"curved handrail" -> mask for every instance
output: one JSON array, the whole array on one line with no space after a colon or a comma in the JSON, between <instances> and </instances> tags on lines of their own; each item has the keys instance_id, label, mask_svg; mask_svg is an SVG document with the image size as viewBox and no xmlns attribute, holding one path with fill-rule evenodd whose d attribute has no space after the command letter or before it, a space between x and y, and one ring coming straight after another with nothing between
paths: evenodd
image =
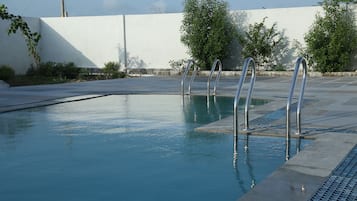
<instances>
[{"instance_id":1,"label":"curved handrail","mask_svg":"<svg viewBox=\"0 0 357 201\"><path fill-rule=\"evenodd\" d=\"M290 144L290 140L291 130L290 125L291 127L291 117L290 119L292 97L293 97L296 82L301 64L302 64L303 68L303 77L302 79L300 92L297 106L296 117L297 130L296 133L297 135L301 135L301 111L304 92L306 83L307 73L307 66L305 58L301 57L299 57L296 62L290 90L290 91L287 102L286 109L286 136L287 144ZM290 156L289 149L287 149L286 154L286 160L288 160Z\"/></svg>"},{"instance_id":2,"label":"curved handrail","mask_svg":"<svg viewBox=\"0 0 357 201\"><path fill-rule=\"evenodd\" d=\"M253 59L249 57L245 59L242 71L242 74L239 81L237 90L234 101L234 123L233 121L234 129L234 154L238 153L237 147L238 149L238 134L239 130L238 129L239 125L238 118L238 105L240 97L241 90L244 83L249 65L252 64L252 71L250 85L246 99L245 108L245 130L249 130L249 107L251 100L251 96L253 89L256 77L256 72L255 63Z\"/></svg>"},{"instance_id":3,"label":"curved handrail","mask_svg":"<svg viewBox=\"0 0 357 201\"><path fill-rule=\"evenodd\" d=\"M195 65L194 68L191 78L189 83L188 90L188 94L191 94L191 86L196 76L198 71L199 71L200 68L199 67Z\"/></svg>"},{"instance_id":4,"label":"curved handrail","mask_svg":"<svg viewBox=\"0 0 357 201\"><path fill-rule=\"evenodd\" d=\"M222 70L222 64L220 60L218 59L216 59L213 64L211 70L210 74L208 78L207 85L207 95L210 96L210 84L213 74L217 67L217 64L219 68L218 69L218 73L216 77L215 83L214 84L213 95L216 95L216 91L217 87L220 77Z\"/></svg>"},{"instance_id":5,"label":"curved handrail","mask_svg":"<svg viewBox=\"0 0 357 201\"><path fill-rule=\"evenodd\" d=\"M185 93L185 89L184 84L189 71L193 65L194 67L193 74L192 74L189 84L188 90L188 94L192 93L191 92L191 85L193 82L197 74L197 72L199 69L200 68L196 66L194 61L192 60L188 60L188 62L186 66L185 70L182 76L181 83L181 91L183 96Z\"/></svg>"}]
</instances>

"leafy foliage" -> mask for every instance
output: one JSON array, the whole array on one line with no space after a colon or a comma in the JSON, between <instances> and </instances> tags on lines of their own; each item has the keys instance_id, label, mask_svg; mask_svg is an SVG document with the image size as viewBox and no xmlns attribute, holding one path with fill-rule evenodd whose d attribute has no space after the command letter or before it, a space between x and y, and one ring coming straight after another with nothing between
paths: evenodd
<instances>
[{"instance_id":1,"label":"leafy foliage","mask_svg":"<svg viewBox=\"0 0 357 201\"><path fill-rule=\"evenodd\" d=\"M235 38L237 34L237 31L228 10L228 6L226 2L222 0L185 0L184 15L183 23L181 27L181 41L189 48L191 56L195 59L197 64L203 69L210 68L211 63L217 58L223 59L227 57L229 53L229 46Z\"/></svg>"},{"instance_id":2,"label":"leafy foliage","mask_svg":"<svg viewBox=\"0 0 357 201\"><path fill-rule=\"evenodd\" d=\"M280 60L284 57L287 52L288 42L286 38L284 37L283 33L278 31L275 23L269 28L266 27L265 22L266 18L264 18L262 22L249 25L248 29L245 33L244 44L242 54L245 57L250 57L254 58L257 65L260 66L266 66L266 64L270 64L271 66L278 65Z\"/></svg>"},{"instance_id":3,"label":"leafy foliage","mask_svg":"<svg viewBox=\"0 0 357 201\"><path fill-rule=\"evenodd\" d=\"M338 0L338 2L345 3L347 4L350 3L356 4L357 2L357 0ZM324 2L319 2L320 5L324 4L322 3Z\"/></svg>"},{"instance_id":4,"label":"leafy foliage","mask_svg":"<svg viewBox=\"0 0 357 201\"><path fill-rule=\"evenodd\" d=\"M292 46L295 51L296 51L297 55L298 55L305 58L307 61L308 66L310 69L313 65L313 60L311 56L308 52L307 47L303 46L298 40L294 39L292 43Z\"/></svg>"},{"instance_id":5,"label":"leafy foliage","mask_svg":"<svg viewBox=\"0 0 357 201\"><path fill-rule=\"evenodd\" d=\"M52 84L86 80L87 81L94 80L98 80L118 78L122 78L126 76L125 72L120 72L116 71L118 63L114 62L108 62L109 64L106 72L104 69L96 68L82 68L76 67L74 63L71 62L67 63L48 62L44 63L40 63L37 67L32 67L27 71L26 75L17 75L12 79L8 80L8 83L12 86L36 85L41 84ZM0 70L0 75L2 75L1 68ZM108 74L109 71L114 73Z\"/></svg>"},{"instance_id":6,"label":"leafy foliage","mask_svg":"<svg viewBox=\"0 0 357 201\"><path fill-rule=\"evenodd\" d=\"M11 14L7 11L7 7L3 4L0 4L0 18L3 20L8 20L11 22L8 31L8 35L13 34L17 32L18 29L22 32L26 42L28 50L30 55L34 58L36 65L40 63L40 57L37 51L37 46L41 37L39 33L35 32L31 32L31 31L27 23L23 20L21 16L18 16Z\"/></svg>"},{"instance_id":7,"label":"leafy foliage","mask_svg":"<svg viewBox=\"0 0 357 201\"><path fill-rule=\"evenodd\" d=\"M325 16L317 15L313 26L305 37L305 40L307 44L307 51L312 57L316 70L322 72L334 72L351 70L351 66L352 60L356 53L357 47L357 32L353 10L349 8L348 4L342 4L340 0L324 0L323 7L325 14ZM347 0L342 2L352 2Z\"/></svg>"},{"instance_id":8,"label":"leafy foliage","mask_svg":"<svg viewBox=\"0 0 357 201\"><path fill-rule=\"evenodd\" d=\"M173 69L181 72L184 68L188 61L187 59L181 59L179 60L170 60L169 63L170 67Z\"/></svg>"},{"instance_id":9,"label":"leafy foliage","mask_svg":"<svg viewBox=\"0 0 357 201\"><path fill-rule=\"evenodd\" d=\"M1 65L0 68L0 80L7 81L13 79L15 77L15 73L13 69L9 66L5 65Z\"/></svg>"},{"instance_id":10,"label":"leafy foliage","mask_svg":"<svg viewBox=\"0 0 357 201\"><path fill-rule=\"evenodd\" d=\"M52 77L58 79L65 79L63 80L70 79L77 79L81 70L80 68L76 67L74 63L70 62L71 63L61 63L51 62L47 62L45 63L40 63L39 67L33 68L33 67L28 70L26 75L29 76L48 77Z\"/></svg>"},{"instance_id":11,"label":"leafy foliage","mask_svg":"<svg viewBox=\"0 0 357 201\"><path fill-rule=\"evenodd\" d=\"M105 66L103 70L103 71L107 79L109 79L122 78L126 76L125 73L121 72L119 72L120 66L121 66L119 62L107 62L106 64L105 62Z\"/></svg>"}]
</instances>

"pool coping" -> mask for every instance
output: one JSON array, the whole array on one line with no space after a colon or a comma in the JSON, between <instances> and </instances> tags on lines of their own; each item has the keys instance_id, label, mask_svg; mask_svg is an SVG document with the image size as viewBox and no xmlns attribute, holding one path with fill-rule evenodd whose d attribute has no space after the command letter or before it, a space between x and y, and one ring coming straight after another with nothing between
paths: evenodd
<instances>
[{"instance_id":1,"label":"pool coping","mask_svg":"<svg viewBox=\"0 0 357 201\"><path fill-rule=\"evenodd\" d=\"M294 201L309 200L333 171L344 159L357 143L357 137L353 134L344 134L328 133L324 135L318 135L314 141L303 150L275 171L245 195L238 200L243 201L254 201L258 200L271 201L283 201L287 200Z\"/></svg>"},{"instance_id":2,"label":"pool coping","mask_svg":"<svg viewBox=\"0 0 357 201\"><path fill-rule=\"evenodd\" d=\"M94 95L96 94L89 94L87 95L82 95L70 97L57 98L39 101L21 104L14 105L10 105L2 108L0 106L0 115L1 113L5 113L23 110L34 108L43 107L60 104L72 102L76 102L81 101L108 96L113 94Z\"/></svg>"}]
</instances>

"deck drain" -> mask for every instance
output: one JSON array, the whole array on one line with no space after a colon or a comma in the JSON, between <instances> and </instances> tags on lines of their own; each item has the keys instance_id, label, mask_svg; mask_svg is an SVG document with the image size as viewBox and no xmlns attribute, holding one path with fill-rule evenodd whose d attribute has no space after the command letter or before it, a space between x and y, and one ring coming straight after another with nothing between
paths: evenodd
<instances>
[{"instance_id":1,"label":"deck drain","mask_svg":"<svg viewBox=\"0 0 357 201\"><path fill-rule=\"evenodd\" d=\"M311 201L336 201L334 200L357 201L357 144L344 160L338 166L332 173L330 177L323 184L320 188L314 195L311 199Z\"/></svg>"}]
</instances>

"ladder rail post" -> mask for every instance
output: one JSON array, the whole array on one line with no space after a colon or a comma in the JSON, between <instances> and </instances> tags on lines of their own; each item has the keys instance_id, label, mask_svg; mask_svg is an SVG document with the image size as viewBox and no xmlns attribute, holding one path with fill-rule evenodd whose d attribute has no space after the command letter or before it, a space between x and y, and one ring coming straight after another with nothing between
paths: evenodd
<instances>
[{"instance_id":1,"label":"ladder rail post","mask_svg":"<svg viewBox=\"0 0 357 201\"><path fill-rule=\"evenodd\" d=\"M248 131L249 129L249 109L251 102L251 96L253 91L253 87L255 83L256 77L255 64L254 60L251 60L253 68L250 82L250 86L248 90L248 94L246 98L245 107L245 116L244 123L245 127L244 130Z\"/></svg>"},{"instance_id":2,"label":"ladder rail post","mask_svg":"<svg viewBox=\"0 0 357 201\"><path fill-rule=\"evenodd\" d=\"M287 100L286 109L286 160L289 160L290 156L290 149L291 129L291 104L294 93L296 82L301 64L302 64L303 68L303 75L300 92L297 107L296 116L297 130L296 134L301 136L301 111L304 92L306 83L307 73L307 68L306 61L303 57L299 57L296 62L290 89L289 95Z\"/></svg>"},{"instance_id":3,"label":"ladder rail post","mask_svg":"<svg viewBox=\"0 0 357 201\"><path fill-rule=\"evenodd\" d=\"M297 109L297 119L296 117L297 129L296 134L299 135L301 135L301 112L303 101L303 97L305 89L306 84L307 72L307 67L306 60L304 59L300 61L303 66L303 76L301 86L298 102Z\"/></svg>"},{"instance_id":4,"label":"ladder rail post","mask_svg":"<svg viewBox=\"0 0 357 201\"><path fill-rule=\"evenodd\" d=\"M188 93L190 96L191 92L191 86L197 74L197 72L201 69L199 67L195 66L194 65L194 69L189 83L188 89Z\"/></svg>"},{"instance_id":5,"label":"ladder rail post","mask_svg":"<svg viewBox=\"0 0 357 201\"><path fill-rule=\"evenodd\" d=\"M247 99L249 98L250 99L251 98L251 94L254 86L256 73L255 72L255 64L253 59L249 57L245 59L243 67L242 72L238 85L234 101L234 106L233 110L234 110L233 134L234 138L233 142L234 150L234 155L238 155L238 135L239 131L238 112L238 108L242 87L247 74L247 70L251 62L253 64L252 67L252 73L250 85L248 94ZM246 118L248 122L248 113L246 113ZM247 101L250 103L250 100L245 100L247 104Z\"/></svg>"},{"instance_id":6,"label":"ladder rail post","mask_svg":"<svg viewBox=\"0 0 357 201\"><path fill-rule=\"evenodd\" d=\"M221 76L222 69L223 67L222 68L222 63L220 60L218 64L219 66L218 73L216 77L215 83L214 85L213 94L216 95L216 92L219 81Z\"/></svg>"},{"instance_id":7,"label":"ladder rail post","mask_svg":"<svg viewBox=\"0 0 357 201\"><path fill-rule=\"evenodd\" d=\"M216 77L215 83L214 84L213 95L216 95L216 91L217 87L220 77L222 70L222 62L218 59L216 59L213 64L211 68L210 74L208 78L207 85L207 95L210 96L211 79L212 79L214 71L216 70L218 64L218 73Z\"/></svg>"},{"instance_id":8,"label":"ladder rail post","mask_svg":"<svg viewBox=\"0 0 357 201\"><path fill-rule=\"evenodd\" d=\"M185 95L185 82L189 71L191 67L195 65L195 62L194 61L190 59L187 64L181 79L181 91L182 95ZM190 86L189 84L189 88L190 90ZM192 76L191 79L192 81Z\"/></svg>"},{"instance_id":9,"label":"ladder rail post","mask_svg":"<svg viewBox=\"0 0 357 201\"><path fill-rule=\"evenodd\" d=\"M217 63L218 63L218 60L216 59L213 64L211 68L211 70L208 78L207 85L207 95L210 96L210 83L213 76L213 72L215 71Z\"/></svg>"}]
</instances>

